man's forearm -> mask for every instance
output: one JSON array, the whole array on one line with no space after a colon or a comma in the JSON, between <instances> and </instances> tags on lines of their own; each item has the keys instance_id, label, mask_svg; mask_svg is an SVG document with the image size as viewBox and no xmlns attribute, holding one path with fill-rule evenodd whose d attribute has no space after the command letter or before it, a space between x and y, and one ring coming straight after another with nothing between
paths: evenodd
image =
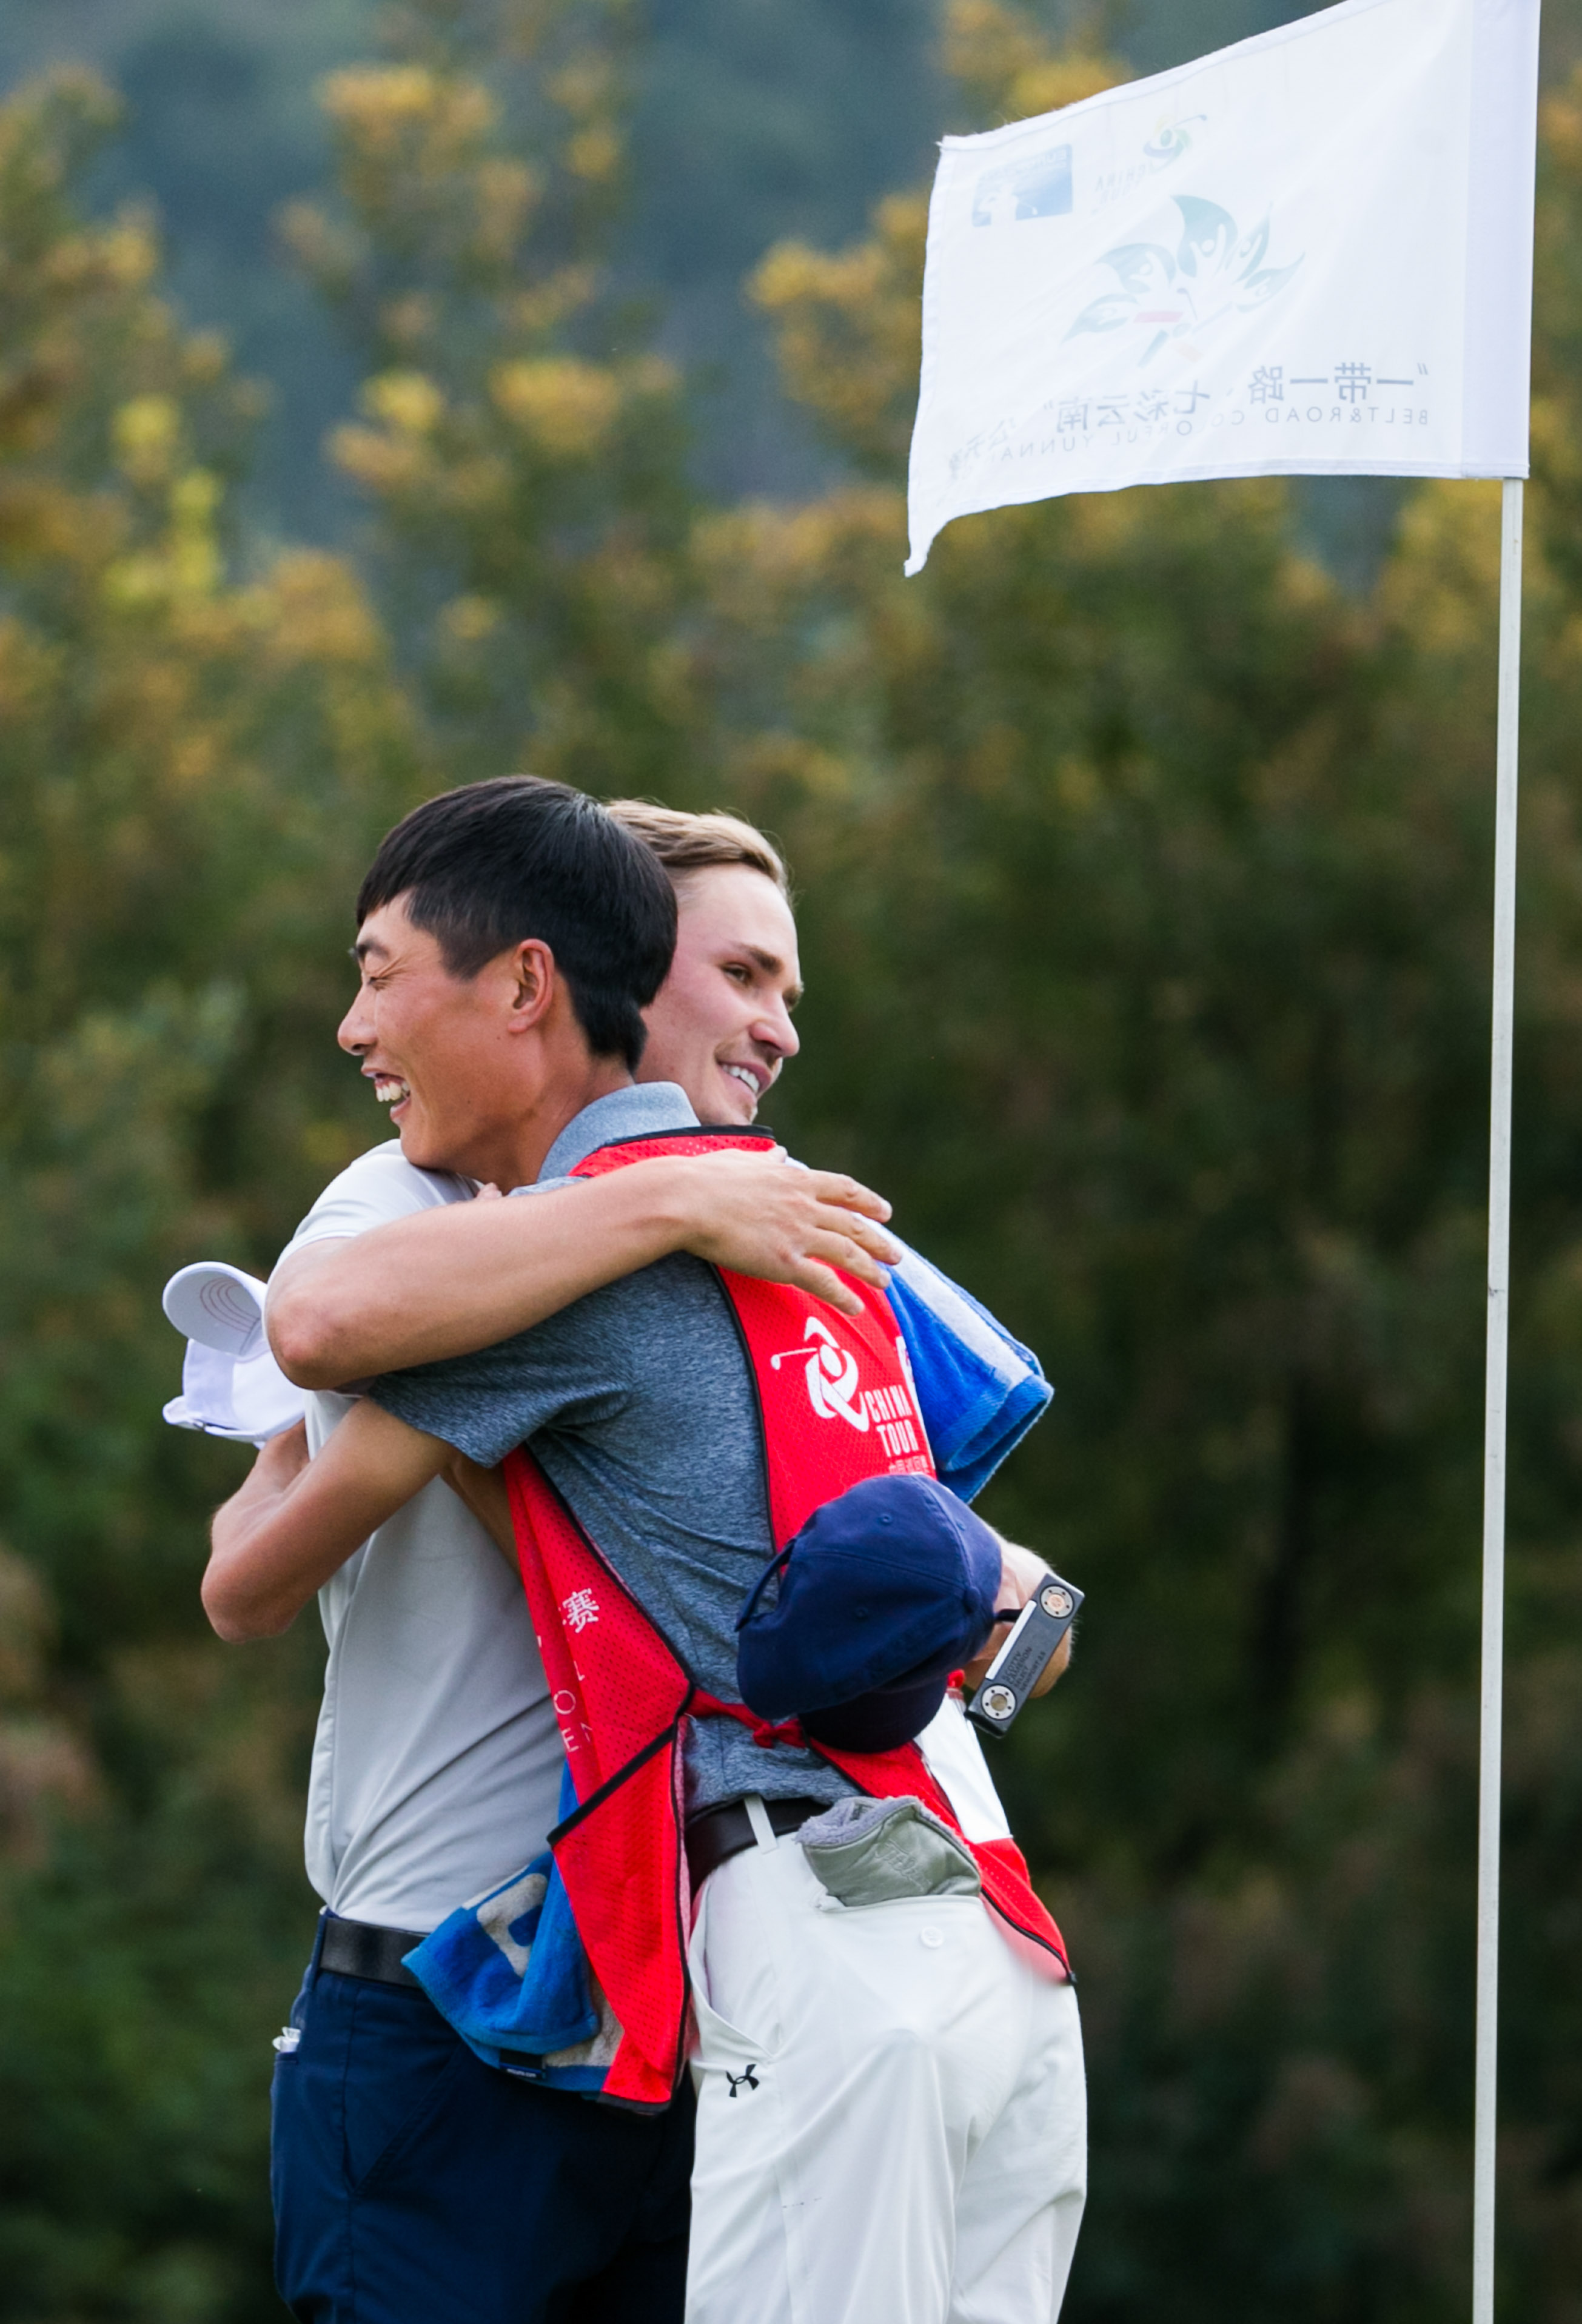
<instances>
[{"instance_id":1,"label":"man's forearm","mask_svg":"<svg viewBox=\"0 0 1582 2324\"><path fill-rule=\"evenodd\" d=\"M211 1527L212 1551L200 1591L205 1609L216 1634L231 1644L277 1636L289 1628L301 1608L373 1531L451 1462L450 1448L409 1428L370 1403L360 1403L338 1427L317 1459L308 1462L302 1424L265 1446L244 1484L216 1512Z\"/></svg>"},{"instance_id":2,"label":"man's forearm","mask_svg":"<svg viewBox=\"0 0 1582 2324\"><path fill-rule=\"evenodd\" d=\"M767 1156L722 1155L642 1161L583 1184L520 1199L486 1200L426 1211L344 1240L308 1245L281 1264L271 1289L266 1323L278 1362L299 1387L324 1388L491 1346L547 1318L576 1299L679 1250L803 1289L850 1312L857 1304L833 1267L876 1283L897 1251L879 1224L889 1206L848 1177L794 1169Z\"/></svg>"},{"instance_id":3,"label":"man's forearm","mask_svg":"<svg viewBox=\"0 0 1582 2324\"><path fill-rule=\"evenodd\" d=\"M271 1286L266 1323L277 1360L297 1386L323 1388L474 1351L529 1328L586 1294L675 1250L685 1225L667 1203L667 1175L662 1165L638 1165L589 1184L518 1200L472 1202L424 1212L373 1228L352 1239L308 1245L284 1263Z\"/></svg>"}]
</instances>

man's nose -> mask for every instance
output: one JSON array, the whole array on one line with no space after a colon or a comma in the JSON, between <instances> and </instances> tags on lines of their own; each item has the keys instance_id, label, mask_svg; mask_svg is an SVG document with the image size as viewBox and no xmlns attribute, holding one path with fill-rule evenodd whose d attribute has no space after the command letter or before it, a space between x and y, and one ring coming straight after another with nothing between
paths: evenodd
<instances>
[{"instance_id":1,"label":"man's nose","mask_svg":"<svg viewBox=\"0 0 1582 2324\"><path fill-rule=\"evenodd\" d=\"M338 1028L336 1037L339 1046L350 1054L358 1055L371 1046L373 1038L372 1013L366 1006L365 991L360 990Z\"/></svg>"},{"instance_id":2,"label":"man's nose","mask_svg":"<svg viewBox=\"0 0 1582 2324\"><path fill-rule=\"evenodd\" d=\"M783 1002L776 1001L753 1028L753 1038L785 1061L797 1056L800 1046L799 1038L789 1012Z\"/></svg>"}]
</instances>

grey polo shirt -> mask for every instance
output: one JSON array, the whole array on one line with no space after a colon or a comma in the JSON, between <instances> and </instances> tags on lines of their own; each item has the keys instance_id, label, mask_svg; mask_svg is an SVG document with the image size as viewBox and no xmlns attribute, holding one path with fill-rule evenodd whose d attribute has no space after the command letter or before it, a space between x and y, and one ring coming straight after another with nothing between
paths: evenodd
<instances>
[{"instance_id":1,"label":"grey polo shirt","mask_svg":"<svg viewBox=\"0 0 1582 2324\"><path fill-rule=\"evenodd\" d=\"M392 1517L327 1582L318 1597L328 1655L308 1785L306 1842L308 1875L323 1900L341 1916L420 1932L434 1928L463 1900L492 1890L542 1849L557 1815L564 1754L519 1576L449 1488L437 1480ZM355 1235L400 1216L472 1198L472 1182L415 1168L393 1140L360 1157L324 1192L290 1248ZM309 1446L316 1454L355 1399L325 1391L306 1397Z\"/></svg>"},{"instance_id":2,"label":"grey polo shirt","mask_svg":"<svg viewBox=\"0 0 1582 2324\"><path fill-rule=\"evenodd\" d=\"M773 1551L756 1394L726 1294L710 1266L679 1253L591 1294L535 1327L482 1352L419 1367L375 1380L369 1393L391 1414L492 1466L525 1443L613 1571L653 1619L701 1685L724 1699L737 1698L735 1615ZM777 1744L763 1749L738 1722L713 1717L693 1723L684 1770L688 1813L751 1793L833 1801L855 1788L814 1754ZM565 1175L595 1148L638 1134L697 1126L684 1093L674 1084L647 1084L614 1093L586 1107L564 1130L547 1158L539 1187Z\"/></svg>"}]
</instances>

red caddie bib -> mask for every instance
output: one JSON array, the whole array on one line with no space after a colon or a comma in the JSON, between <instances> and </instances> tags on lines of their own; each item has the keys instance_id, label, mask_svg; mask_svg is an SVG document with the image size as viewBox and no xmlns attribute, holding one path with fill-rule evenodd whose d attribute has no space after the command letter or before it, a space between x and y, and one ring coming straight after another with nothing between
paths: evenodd
<instances>
[{"instance_id":1,"label":"red caddie bib","mask_svg":"<svg viewBox=\"0 0 1582 2324\"><path fill-rule=\"evenodd\" d=\"M680 1750L688 1717L727 1712L760 1737L805 1742L794 1722L773 1729L739 1703L721 1703L696 1684L683 1658L618 1577L531 1456L520 1449L504 1462L522 1576L579 1805L549 1837L588 1960L621 2032L601 2095L607 2100L648 2109L668 2104L685 2063L690 1896L683 1835ZM889 1473L934 1474L900 1330L884 1296L854 1281L863 1312L853 1319L793 1288L719 1270L757 1388L775 1545L784 1545L823 1503L866 1478ZM1064 1970L1067 1957L1057 1927L1031 1886L1022 1853L1007 1840L969 1844L982 1873L984 1901L1007 1924L1050 1955L1052 1974ZM806 1741L869 1796L915 1796L959 1833L956 1815L915 1742L882 1754L847 1753ZM587 1177L657 1156L774 1148L764 1133L704 1130L639 1138L597 1149L572 1175Z\"/></svg>"}]
</instances>

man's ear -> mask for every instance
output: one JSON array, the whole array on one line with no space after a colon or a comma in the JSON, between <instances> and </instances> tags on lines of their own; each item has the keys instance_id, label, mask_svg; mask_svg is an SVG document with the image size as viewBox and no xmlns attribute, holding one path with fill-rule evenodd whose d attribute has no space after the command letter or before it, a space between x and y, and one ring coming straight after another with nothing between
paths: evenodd
<instances>
[{"instance_id":1,"label":"man's ear","mask_svg":"<svg viewBox=\"0 0 1582 2324\"><path fill-rule=\"evenodd\" d=\"M513 1033L527 1032L541 1025L554 1007L560 982L551 947L538 939L528 939L518 945L504 964L511 982L510 1012L508 1030Z\"/></svg>"}]
</instances>

